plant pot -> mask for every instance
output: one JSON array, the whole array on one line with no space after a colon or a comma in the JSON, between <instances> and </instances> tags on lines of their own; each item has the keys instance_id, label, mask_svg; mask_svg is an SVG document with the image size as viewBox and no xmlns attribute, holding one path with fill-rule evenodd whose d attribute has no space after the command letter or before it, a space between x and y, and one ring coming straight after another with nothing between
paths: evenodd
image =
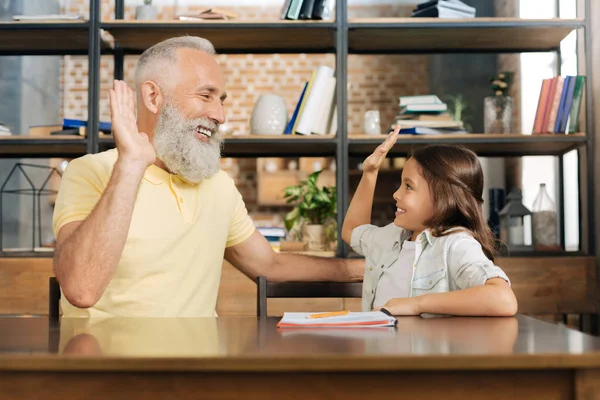
<instances>
[{"instance_id":1,"label":"plant pot","mask_svg":"<svg viewBox=\"0 0 600 400\"><path fill-rule=\"evenodd\" d=\"M151 5L141 5L136 7L136 20L157 20L158 18L158 12L157 8Z\"/></svg>"},{"instance_id":2,"label":"plant pot","mask_svg":"<svg viewBox=\"0 0 600 400\"><path fill-rule=\"evenodd\" d=\"M325 250L325 234L324 225L310 224L304 224L302 230L302 240L307 243L307 249L311 251L321 251Z\"/></svg>"}]
</instances>

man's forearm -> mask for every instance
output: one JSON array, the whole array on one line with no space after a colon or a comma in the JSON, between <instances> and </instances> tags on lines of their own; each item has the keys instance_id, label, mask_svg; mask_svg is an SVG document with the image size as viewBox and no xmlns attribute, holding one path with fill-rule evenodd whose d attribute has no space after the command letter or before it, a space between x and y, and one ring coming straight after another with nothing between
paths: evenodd
<instances>
[{"instance_id":1,"label":"man's forearm","mask_svg":"<svg viewBox=\"0 0 600 400\"><path fill-rule=\"evenodd\" d=\"M352 200L346 213L342 229L342 238L346 243L350 244L350 240L353 229L361 225L370 223L371 219L371 213L375 188L377 179L377 172L371 172L367 173L364 173L354 194Z\"/></svg>"},{"instance_id":2,"label":"man's forearm","mask_svg":"<svg viewBox=\"0 0 600 400\"><path fill-rule=\"evenodd\" d=\"M54 269L68 300L75 305L82 307L89 307L95 304L102 295L112 277L121 257L130 226L135 200L145 168L137 165L129 165L124 162L116 162L109 182L103 194L91 213L57 248Z\"/></svg>"},{"instance_id":3,"label":"man's forearm","mask_svg":"<svg viewBox=\"0 0 600 400\"><path fill-rule=\"evenodd\" d=\"M276 281L280 282L291 281L336 281L340 282L349 281L362 281L364 274L364 259L346 259L317 257L294 254L282 254L280 253L275 256L275 262L272 268L270 268L267 278L270 281Z\"/></svg>"}]
</instances>

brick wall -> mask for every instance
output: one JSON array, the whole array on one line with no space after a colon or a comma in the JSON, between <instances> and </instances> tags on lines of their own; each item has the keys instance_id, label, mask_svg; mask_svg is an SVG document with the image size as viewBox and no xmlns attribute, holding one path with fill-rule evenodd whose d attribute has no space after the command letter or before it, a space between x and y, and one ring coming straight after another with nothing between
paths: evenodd
<instances>
[{"instance_id":1,"label":"brick wall","mask_svg":"<svg viewBox=\"0 0 600 400\"><path fill-rule=\"evenodd\" d=\"M331 54L314 54L230 55L225 54L217 56L227 80L228 99L226 113L235 134L248 134L249 120L253 105L261 93L277 93L285 99L290 117L296 104L304 83L309 80L312 72L319 64L335 67L335 56ZM398 95L427 94L428 90L427 56L363 56L351 55L348 61L349 133L362 133L362 123L364 112L371 109L380 109L383 130L390 124L397 110ZM64 117L87 119L87 57L67 56L63 61L61 104ZM222 167L234 178L253 217L262 219L269 215L273 216L274 222L280 221L289 207L266 207L257 205L256 159L223 159ZM108 91L112 84L114 66L112 56L102 56L101 63L100 121L109 121ZM408 16L412 7L394 6L357 7L349 10L350 17ZM275 8L237 7L226 7L248 20L277 20L279 11ZM64 11L88 15L87 0L71 0ZM125 60L125 81L132 85L137 56L128 56ZM103 0L101 10L103 20L114 19L114 1ZM174 17L173 7L159 7L159 19L168 20ZM199 11L204 6L178 7L177 13ZM125 19L134 19L135 7L126 6Z\"/></svg>"}]
</instances>

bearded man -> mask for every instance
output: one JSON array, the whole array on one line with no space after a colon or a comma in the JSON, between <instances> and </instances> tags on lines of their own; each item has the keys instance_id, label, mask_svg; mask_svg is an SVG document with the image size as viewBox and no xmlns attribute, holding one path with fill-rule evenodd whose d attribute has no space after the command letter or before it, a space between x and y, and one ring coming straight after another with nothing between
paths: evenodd
<instances>
[{"instance_id":1,"label":"bearded man","mask_svg":"<svg viewBox=\"0 0 600 400\"><path fill-rule=\"evenodd\" d=\"M57 239L54 270L61 287L63 317L193 317L214 316L223 260L227 260L251 279L264 274L270 281L340 281L359 280L363 277L364 260L326 259L276 253L253 225L241 196L231 179L220 168L220 151L222 140L217 128L224 122L225 82L212 45L208 40L196 37L180 37L166 40L148 49L140 56L136 69L137 121L135 116L133 91L122 81L116 81L110 93L111 119L116 149L79 158L70 162L63 176L55 207L53 227Z\"/></svg>"}]
</instances>

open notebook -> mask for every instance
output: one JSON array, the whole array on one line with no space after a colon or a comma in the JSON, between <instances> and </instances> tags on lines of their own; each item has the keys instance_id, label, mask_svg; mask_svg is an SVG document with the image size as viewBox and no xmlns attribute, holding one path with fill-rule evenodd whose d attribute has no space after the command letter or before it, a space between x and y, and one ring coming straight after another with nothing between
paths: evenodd
<instances>
[{"instance_id":1,"label":"open notebook","mask_svg":"<svg viewBox=\"0 0 600 400\"><path fill-rule=\"evenodd\" d=\"M397 322L396 318L383 311L373 311L369 312L349 312L342 315L337 315L315 318L320 313L308 313L286 312L276 326L280 328L311 328L334 327L346 327L350 328L363 327L376 327L395 326Z\"/></svg>"}]
</instances>

